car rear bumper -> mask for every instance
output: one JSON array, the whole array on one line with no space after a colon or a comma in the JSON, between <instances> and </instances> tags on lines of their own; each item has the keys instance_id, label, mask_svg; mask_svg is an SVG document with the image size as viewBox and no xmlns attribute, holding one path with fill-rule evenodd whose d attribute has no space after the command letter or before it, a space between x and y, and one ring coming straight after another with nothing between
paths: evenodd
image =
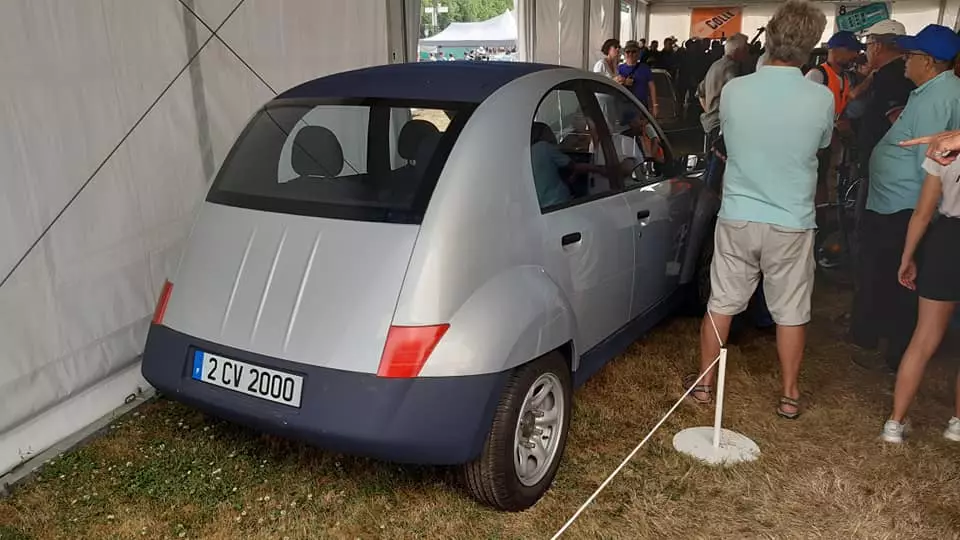
<instances>
[{"instance_id":1,"label":"car rear bumper","mask_svg":"<svg viewBox=\"0 0 960 540\"><path fill-rule=\"evenodd\" d=\"M259 355L195 338L163 326L153 325L150 330L143 357L142 370L144 377L166 396L217 416L267 432L302 440L326 449L396 462L440 465L466 463L479 455L508 372L474 376L401 379L380 378L374 375L317 367ZM192 353L197 349L245 362L304 376L301 406L297 408L260 399L191 379Z\"/></svg>"}]
</instances>

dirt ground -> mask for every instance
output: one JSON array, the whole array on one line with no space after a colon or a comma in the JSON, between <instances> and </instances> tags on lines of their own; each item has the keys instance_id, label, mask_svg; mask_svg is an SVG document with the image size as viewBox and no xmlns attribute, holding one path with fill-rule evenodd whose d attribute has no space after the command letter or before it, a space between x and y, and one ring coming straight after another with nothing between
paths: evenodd
<instances>
[{"instance_id":1,"label":"dirt ground","mask_svg":"<svg viewBox=\"0 0 960 540\"><path fill-rule=\"evenodd\" d=\"M161 398L118 420L104 436L49 463L35 479L17 487L11 497L0 501L0 540L62 538L292 538L549 538L656 423L681 393L681 376L693 370L697 351L697 319L671 318L593 378L576 395L573 429L557 481L543 501L525 513L503 514L483 508L464 495L447 469L406 467L337 455L233 426ZM821 285L802 378L804 414L797 422L775 417L778 375L773 337L752 330L729 351L727 426L754 439L763 451L760 461L725 469L707 467L673 451L671 437L685 427L711 424L713 410L684 404L567 533L568 538L960 538L960 445L945 442L940 434L952 411L952 388L958 355L945 353L930 368L912 416L916 431L908 444L896 448L875 441L891 400L892 376L862 369L851 362L853 351L839 340L837 318L848 299L844 294Z\"/></svg>"}]
</instances>

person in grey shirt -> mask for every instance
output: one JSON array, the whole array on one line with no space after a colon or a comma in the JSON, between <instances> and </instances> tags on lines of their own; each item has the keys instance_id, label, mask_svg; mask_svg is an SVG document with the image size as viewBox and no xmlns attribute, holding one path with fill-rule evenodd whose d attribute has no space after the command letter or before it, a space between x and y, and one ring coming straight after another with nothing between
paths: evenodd
<instances>
[{"instance_id":1,"label":"person in grey shirt","mask_svg":"<svg viewBox=\"0 0 960 540\"><path fill-rule=\"evenodd\" d=\"M723 86L728 82L739 75L740 63L745 60L749 52L747 37L741 33L737 33L728 38L724 46L725 55L711 65L704 79L700 84L698 90L701 105L704 111L701 116L701 123L706 135L705 147L709 150L719 134L720 122L719 113L720 97Z\"/></svg>"}]
</instances>

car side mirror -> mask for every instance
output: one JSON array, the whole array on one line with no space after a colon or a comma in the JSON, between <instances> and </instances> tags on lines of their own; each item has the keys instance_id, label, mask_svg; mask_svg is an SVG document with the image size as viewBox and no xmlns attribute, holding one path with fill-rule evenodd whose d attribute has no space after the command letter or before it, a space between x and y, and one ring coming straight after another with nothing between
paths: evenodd
<instances>
[{"instance_id":1,"label":"car side mirror","mask_svg":"<svg viewBox=\"0 0 960 540\"><path fill-rule=\"evenodd\" d=\"M704 171L708 165L704 155L696 154L688 154L680 157L680 162L681 170L686 174L694 173Z\"/></svg>"}]
</instances>

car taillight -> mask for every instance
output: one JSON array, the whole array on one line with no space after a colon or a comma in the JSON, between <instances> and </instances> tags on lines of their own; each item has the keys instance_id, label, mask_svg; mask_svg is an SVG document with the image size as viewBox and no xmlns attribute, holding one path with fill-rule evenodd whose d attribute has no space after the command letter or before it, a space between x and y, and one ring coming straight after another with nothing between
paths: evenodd
<instances>
[{"instance_id":1,"label":"car taillight","mask_svg":"<svg viewBox=\"0 0 960 540\"><path fill-rule=\"evenodd\" d=\"M173 285L170 281L165 281L159 298L156 307L152 322L158 325L162 323L172 290Z\"/></svg>"},{"instance_id":2,"label":"car taillight","mask_svg":"<svg viewBox=\"0 0 960 540\"><path fill-rule=\"evenodd\" d=\"M398 378L412 378L418 375L432 351L449 328L448 324L430 326L391 326L389 330L377 375L381 377Z\"/></svg>"}]
</instances>

